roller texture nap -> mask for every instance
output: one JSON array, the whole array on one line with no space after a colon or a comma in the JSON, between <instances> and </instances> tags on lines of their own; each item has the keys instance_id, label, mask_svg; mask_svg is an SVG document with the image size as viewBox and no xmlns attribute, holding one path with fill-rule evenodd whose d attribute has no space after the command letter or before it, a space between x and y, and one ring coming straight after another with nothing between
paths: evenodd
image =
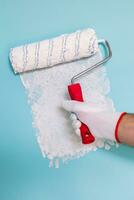
<instances>
[{"instance_id":1,"label":"roller texture nap","mask_svg":"<svg viewBox=\"0 0 134 200\"><path fill-rule=\"evenodd\" d=\"M55 38L38 42L37 43L27 44L19 47L13 48L10 51L10 60L13 67L15 73L19 73L37 69L44 68L56 65L62 63L68 62L93 55L98 51L98 44L95 32L93 29L88 29L83 30L74 32L74 33L69 34L65 34Z\"/></svg>"}]
</instances>

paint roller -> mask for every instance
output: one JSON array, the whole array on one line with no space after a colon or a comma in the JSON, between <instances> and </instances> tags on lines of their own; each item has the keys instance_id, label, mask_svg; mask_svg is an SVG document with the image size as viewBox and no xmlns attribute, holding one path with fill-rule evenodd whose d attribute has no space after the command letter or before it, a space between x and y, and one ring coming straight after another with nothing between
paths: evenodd
<instances>
[{"instance_id":1,"label":"paint roller","mask_svg":"<svg viewBox=\"0 0 134 200\"><path fill-rule=\"evenodd\" d=\"M10 61L12 65L13 69L15 73L21 73L41 69L43 69L58 65L62 63L71 62L80 59L93 56L99 51L99 45L103 46L105 50L105 57L94 65L87 69L72 77L70 86L68 84L68 91L71 99L83 102L84 101L80 84L76 80L87 74L92 70L100 66L108 61L112 57L112 52L109 43L105 40L97 40L95 32L93 29L88 28L88 29L77 31L73 33L69 34L65 34L58 37L30 44L28 44L18 47L10 49ZM95 141L94 137L91 133L89 127L85 124L81 122L80 130L82 142L84 144L89 144Z\"/></svg>"}]
</instances>

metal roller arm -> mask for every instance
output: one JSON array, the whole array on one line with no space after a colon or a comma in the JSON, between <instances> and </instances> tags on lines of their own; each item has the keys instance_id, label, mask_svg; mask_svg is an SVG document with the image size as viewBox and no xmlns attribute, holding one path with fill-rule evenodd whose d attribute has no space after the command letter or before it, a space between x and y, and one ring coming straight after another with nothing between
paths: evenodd
<instances>
[{"instance_id":1,"label":"metal roller arm","mask_svg":"<svg viewBox=\"0 0 134 200\"><path fill-rule=\"evenodd\" d=\"M89 68L79 73L73 77L72 76L71 82L72 84L78 79L81 77L82 77L94 69L107 62L112 56L112 51L110 46L107 40L101 39L103 40L98 40L98 44L100 45L104 45L103 46L106 50L107 54L106 52L106 57L105 57L100 61Z\"/></svg>"}]
</instances>

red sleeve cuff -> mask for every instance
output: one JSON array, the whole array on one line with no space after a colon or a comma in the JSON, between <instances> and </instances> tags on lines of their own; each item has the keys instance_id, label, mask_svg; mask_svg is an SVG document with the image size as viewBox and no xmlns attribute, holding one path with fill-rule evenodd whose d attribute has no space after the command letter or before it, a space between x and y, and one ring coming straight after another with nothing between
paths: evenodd
<instances>
[{"instance_id":1,"label":"red sleeve cuff","mask_svg":"<svg viewBox=\"0 0 134 200\"><path fill-rule=\"evenodd\" d=\"M115 129L115 138L118 143L121 143L118 137L118 131L119 125L124 115L128 113L124 112L120 115L120 116L117 122Z\"/></svg>"}]
</instances>

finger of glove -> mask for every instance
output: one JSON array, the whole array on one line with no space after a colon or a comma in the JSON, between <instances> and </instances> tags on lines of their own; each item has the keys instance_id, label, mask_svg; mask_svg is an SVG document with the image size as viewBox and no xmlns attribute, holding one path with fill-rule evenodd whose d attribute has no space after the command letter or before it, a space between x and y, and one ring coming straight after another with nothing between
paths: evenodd
<instances>
[{"instance_id":1,"label":"finger of glove","mask_svg":"<svg viewBox=\"0 0 134 200\"><path fill-rule=\"evenodd\" d=\"M92 112L96 113L94 112L101 112L105 110L105 107L103 106L97 105L97 103L90 103L92 102L88 103L82 102L71 100L67 100L62 102L62 107L66 110L71 112L75 112L77 114L82 112L83 113Z\"/></svg>"},{"instance_id":2,"label":"finger of glove","mask_svg":"<svg viewBox=\"0 0 134 200\"><path fill-rule=\"evenodd\" d=\"M62 107L66 110L71 112L75 112L77 115L77 112L87 112L89 109L89 105L85 103L72 100L67 100L62 102Z\"/></svg>"}]
</instances>

